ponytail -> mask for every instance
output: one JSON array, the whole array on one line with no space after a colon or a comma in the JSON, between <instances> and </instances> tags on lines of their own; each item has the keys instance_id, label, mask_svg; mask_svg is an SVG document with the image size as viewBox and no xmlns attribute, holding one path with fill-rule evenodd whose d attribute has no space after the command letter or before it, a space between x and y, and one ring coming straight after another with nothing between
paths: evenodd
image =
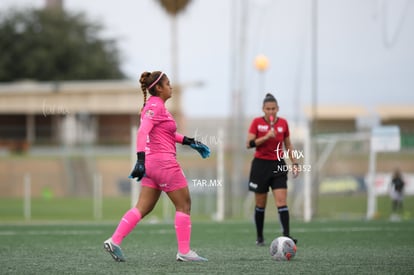
<instances>
[{"instance_id":1,"label":"ponytail","mask_svg":"<svg viewBox=\"0 0 414 275\"><path fill-rule=\"evenodd\" d=\"M157 96L155 89L155 86L159 84L164 75L164 73L160 71L155 71L151 73L151 72L146 71L142 73L140 78L139 81L141 85L141 89L143 93L144 101L143 106L144 108L147 100L147 92L154 96Z\"/></svg>"}]
</instances>

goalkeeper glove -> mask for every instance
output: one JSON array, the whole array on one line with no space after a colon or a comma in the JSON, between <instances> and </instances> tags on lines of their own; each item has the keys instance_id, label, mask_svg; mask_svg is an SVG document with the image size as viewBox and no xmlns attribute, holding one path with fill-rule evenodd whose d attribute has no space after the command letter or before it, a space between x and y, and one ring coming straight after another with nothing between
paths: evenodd
<instances>
[{"instance_id":1,"label":"goalkeeper glove","mask_svg":"<svg viewBox=\"0 0 414 275\"><path fill-rule=\"evenodd\" d=\"M209 147L198 141L197 141L193 138L189 138L185 136L184 137L182 144L184 145L188 145L192 148L196 150L200 154L202 158L206 158L210 156L210 151Z\"/></svg>"},{"instance_id":2,"label":"goalkeeper glove","mask_svg":"<svg viewBox=\"0 0 414 275\"><path fill-rule=\"evenodd\" d=\"M145 152L137 152L137 160L134 168L130 174L129 178L137 178L137 181L140 181L143 177L145 174Z\"/></svg>"}]
</instances>

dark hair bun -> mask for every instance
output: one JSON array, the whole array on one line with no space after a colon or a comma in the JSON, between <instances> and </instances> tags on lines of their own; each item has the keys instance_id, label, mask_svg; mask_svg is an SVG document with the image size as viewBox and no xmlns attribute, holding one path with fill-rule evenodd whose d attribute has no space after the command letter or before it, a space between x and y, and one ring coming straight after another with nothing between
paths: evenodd
<instances>
[{"instance_id":1,"label":"dark hair bun","mask_svg":"<svg viewBox=\"0 0 414 275\"><path fill-rule=\"evenodd\" d=\"M263 105L264 104L267 102L275 102L277 105L277 101L276 99L271 93L267 93L263 101Z\"/></svg>"}]
</instances>

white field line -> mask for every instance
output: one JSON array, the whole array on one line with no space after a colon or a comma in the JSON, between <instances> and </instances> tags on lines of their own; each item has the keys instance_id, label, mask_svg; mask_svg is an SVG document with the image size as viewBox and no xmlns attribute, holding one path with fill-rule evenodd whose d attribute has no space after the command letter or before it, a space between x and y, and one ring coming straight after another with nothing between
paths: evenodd
<instances>
[{"instance_id":1,"label":"white field line","mask_svg":"<svg viewBox=\"0 0 414 275\"><path fill-rule=\"evenodd\" d=\"M292 228L292 232L304 233L327 232L333 232L331 233L340 232L386 232L413 231L414 233L414 228L380 227L376 228L376 227L321 227L319 228ZM70 235L90 235L105 234L106 231L102 230L27 230L29 231L21 230L0 230L0 236L4 236L27 235L36 236L53 235L57 236ZM143 229L145 232L145 234L158 235L164 235L175 234L175 230L172 226L171 229L156 229L148 230L148 228ZM240 232L248 234L255 228L251 227L238 228L236 232ZM222 231L218 229L209 229L204 231L206 233L222 233ZM264 231L273 231L274 228L267 227ZM139 228L138 228L133 231L139 231Z\"/></svg>"},{"instance_id":2,"label":"white field line","mask_svg":"<svg viewBox=\"0 0 414 275\"><path fill-rule=\"evenodd\" d=\"M392 231L390 232L406 230L407 231L413 231L414 233L414 229L402 228L398 228L392 227L394 228L380 227L376 228L372 227L346 227L342 228L330 227L322 227L320 228L311 228L313 229L305 228L294 228L293 231L298 232L305 233L310 232L308 233L315 232L377 232Z\"/></svg>"},{"instance_id":3,"label":"white field line","mask_svg":"<svg viewBox=\"0 0 414 275\"><path fill-rule=\"evenodd\" d=\"M22 235L32 235L36 236L47 235L88 235L104 234L104 231L96 230L46 230L32 230L26 231L18 230L20 231L8 230L3 230L5 231L0 230L0 236Z\"/></svg>"},{"instance_id":4,"label":"white field line","mask_svg":"<svg viewBox=\"0 0 414 275\"><path fill-rule=\"evenodd\" d=\"M305 233L326 232L324 233L331 232L375 232L391 232L412 231L414 234L414 228L413 228L379 227L340 227L342 228L336 227L331 227L309 228L292 227L291 230L292 232ZM237 229L237 232L240 232L248 234L255 231L254 225L250 228L246 228L248 227ZM274 232L275 227L268 226L263 230L266 232ZM219 233L219 230L210 229L205 231L207 233Z\"/></svg>"},{"instance_id":5,"label":"white field line","mask_svg":"<svg viewBox=\"0 0 414 275\"><path fill-rule=\"evenodd\" d=\"M0 230L0 236L13 236L20 235L43 236L49 235L54 236L65 236L72 235L70 236L83 235L92 235L103 234L107 231L99 230L27 230L29 231L21 230L12 230ZM154 234L161 235L176 234L173 227L169 230L165 229L145 230L145 234ZM137 228L136 231L140 231Z\"/></svg>"}]
</instances>

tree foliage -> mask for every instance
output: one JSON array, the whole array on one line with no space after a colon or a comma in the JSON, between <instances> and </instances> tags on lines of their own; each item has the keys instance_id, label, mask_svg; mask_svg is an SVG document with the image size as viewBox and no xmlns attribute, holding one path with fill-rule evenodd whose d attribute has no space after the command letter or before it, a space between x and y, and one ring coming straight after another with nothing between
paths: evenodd
<instances>
[{"instance_id":1,"label":"tree foliage","mask_svg":"<svg viewBox=\"0 0 414 275\"><path fill-rule=\"evenodd\" d=\"M192 0L157 0L166 11L169 14L173 16L175 16L185 10L185 9L191 1Z\"/></svg>"},{"instance_id":2,"label":"tree foliage","mask_svg":"<svg viewBox=\"0 0 414 275\"><path fill-rule=\"evenodd\" d=\"M42 81L53 80L81 80L104 79L119 79L125 77L120 68L120 57L115 40L101 39L97 36L103 27L98 23L88 22L83 13L72 14L62 11L29 9L20 11L12 10L0 15L0 82L11 81L26 79L30 79Z\"/></svg>"}]
</instances>

